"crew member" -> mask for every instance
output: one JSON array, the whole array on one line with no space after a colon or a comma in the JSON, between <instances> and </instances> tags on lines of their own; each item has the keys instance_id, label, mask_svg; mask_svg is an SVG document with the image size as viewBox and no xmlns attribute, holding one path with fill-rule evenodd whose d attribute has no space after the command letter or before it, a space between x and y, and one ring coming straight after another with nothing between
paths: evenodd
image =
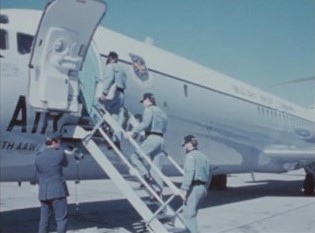
<instances>
[{"instance_id":1,"label":"crew member","mask_svg":"<svg viewBox=\"0 0 315 233\"><path fill-rule=\"evenodd\" d=\"M195 233L198 232L197 223L196 219L200 203L202 199L206 196L207 192L207 188L211 179L209 179L210 167L209 161L203 153L198 150L198 142L196 138L192 135L187 135L184 139L184 141L182 145L186 153L186 157L184 165L184 175L183 182L181 188L183 191L183 195L185 198L183 213L184 219L187 227L191 233Z\"/></svg>"},{"instance_id":2,"label":"crew member","mask_svg":"<svg viewBox=\"0 0 315 233\"><path fill-rule=\"evenodd\" d=\"M135 133L139 133L144 130L146 138L140 146L140 147L145 154L150 156L150 158L155 166L161 171L162 167L163 159L165 155L164 150L164 135L166 130L167 124L167 115L156 105L156 101L153 93L145 93L140 101L144 106L144 111L141 123L131 131L125 133L127 137L132 137ZM139 171L146 181L150 183L151 176L156 183L155 190L160 196L163 188L163 180L156 172L153 168L147 168L144 162L139 155L139 152L136 152L129 157L131 161Z\"/></svg>"},{"instance_id":3,"label":"crew member","mask_svg":"<svg viewBox=\"0 0 315 233\"><path fill-rule=\"evenodd\" d=\"M112 116L122 127L124 119L124 101L127 77L126 73L123 69L118 63L118 53L111 51L108 56L105 69L105 73L103 83L103 90L101 95L100 100L104 105L105 108ZM115 133L113 137L114 144L120 149L121 133Z\"/></svg>"}]
</instances>

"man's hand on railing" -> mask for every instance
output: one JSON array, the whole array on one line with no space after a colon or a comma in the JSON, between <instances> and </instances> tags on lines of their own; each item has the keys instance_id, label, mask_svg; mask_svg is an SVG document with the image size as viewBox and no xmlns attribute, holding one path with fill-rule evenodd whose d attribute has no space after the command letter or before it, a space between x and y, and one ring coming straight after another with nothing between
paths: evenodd
<instances>
[{"instance_id":1,"label":"man's hand on railing","mask_svg":"<svg viewBox=\"0 0 315 233\"><path fill-rule=\"evenodd\" d=\"M177 188L178 192L174 193L179 196L183 199L184 203L186 202L187 192L187 191L182 189L178 189Z\"/></svg>"},{"instance_id":2,"label":"man's hand on railing","mask_svg":"<svg viewBox=\"0 0 315 233\"><path fill-rule=\"evenodd\" d=\"M107 94L106 96L103 92L102 95L99 97L99 101L102 102L107 100Z\"/></svg>"},{"instance_id":3,"label":"man's hand on railing","mask_svg":"<svg viewBox=\"0 0 315 233\"><path fill-rule=\"evenodd\" d=\"M174 194L181 197L183 200L184 201L186 201L187 191L182 189L176 188L178 189L173 190Z\"/></svg>"},{"instance_id":4,"label":"man's hand on railing","mask_svg":"<svg viewBox=\"0 0 315 233\"><path fill-rule=\"evenodd\" d=\"M185 203L186 200L187 194L187 191L182 189L180 189L180 195Z\"/></svg>"},{"instance_id":5,"label":"man's hand on railing","mask_svg":"<svg viewBox=\"0 0 315 233\"><path fill-rule=\"evenodd\" d=\"M132 131L127 131L129 132L125 132L124 137L127 139L132 138L134 134Z\"/></svg>"}]
</instances>

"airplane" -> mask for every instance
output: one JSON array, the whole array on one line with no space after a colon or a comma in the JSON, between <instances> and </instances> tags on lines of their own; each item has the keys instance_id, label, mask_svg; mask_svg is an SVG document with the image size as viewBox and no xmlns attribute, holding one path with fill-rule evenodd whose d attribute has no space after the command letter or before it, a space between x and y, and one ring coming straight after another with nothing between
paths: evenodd
<instances>
[{"instance_id":1,"label":"airplane","mask_svg":"<svg viewBox=\"0 0 315 233\"><path fill-rule=\"evenodd\" d=\"M62 24L64 19L58 11L51 13L51 20L42 21L42 16L48 12L49 6L44 11L27 9L2 9L1 14L0 44L1 66L1 165L0 176L1 182L16 182L32 181L34 177L34 163L36 154L41 150L47 133L60 130L64 125L85 125L92 120L90 116L92 105L96 102L101 90L105 61L109 52L114 51L119 54L119 61L128 75L125 105L129 112L140 117L143 109L139 102L144 92L154 92L158 105L168 114L169 120L166 136L166 151L182 166L185 156L181 146L182 138L188 134L193 134L198 138L201 150L206 154L211 162L212 172L212 187L216 189L225 189L227 185L227 174L250 172L281 173L296 169L304 168L306 172L304 183L304 194L314 195L315 149L315 110L304 108L240 81L189 60L156 47L149 43L141 42L120 34L98 25L106 9L95 14L85 11L82 15L91 15L91 19L83 16L85 23L69 22L65 31L49 30L49 23ZM64 171L67 180L103 179L108 178L90 155L86 154L82 157L69 157L71 165ZM54 57L62 69L71 68L72 72L61 78L54 77L54 67L48 65L52 53L52 48L63 53L62 57ZM166 176L179 175L167 162L162 170ZM74 40L77 29L85 32L80 38L85 44L79 48ZM79 59L62 51L76 49L80 55ZM76 141L63 143L64 148L80 146ZM65 37L69 46L63 47L64 41L58 41L61 34ZM50 46L41 46L42 38L47 38ZM73 14L81 15L80 9L72 9ZM128 172L122 164L117 164L123 172ZM90 1L78 0L77 4L84 4ZM44 76L40 79L36 79L36 72ZM79 84L71 78L79 76ZM128 149L126 154L134 152ZM43 54L48 57L42 59Z\"/></svg>"}]
</instances>

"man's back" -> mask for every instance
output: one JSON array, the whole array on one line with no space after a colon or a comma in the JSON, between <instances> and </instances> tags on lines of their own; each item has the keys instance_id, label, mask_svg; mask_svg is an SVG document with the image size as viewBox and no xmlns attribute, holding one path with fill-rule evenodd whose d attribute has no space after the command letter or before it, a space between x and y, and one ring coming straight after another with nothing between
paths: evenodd
<instances>
[{"instance_id":1,"label":"man's back","mask_svg":"<svg viewBox=\"0 0 315 233\"><path fill-rule=\"evenodd\" d=\"M195 157L195 175L194 179L203 181L208 182L209 177L210 165L208 158L201 152L197 150L195 150L191 152L193 157Z\"/></svg>"},{"instance_id":2,"label":"man's back","mask_svg":"<svg viewBox=\"0 0 315 233\"><path fill-rule=\"evenodd\" d=\"M113 66L114 70L114 76L115 82L118 88L125 89L126 87L127 76L124 70L120 64L116 64Z\"/></svg>"},{"instance_id":3,"label":"man's back","mask_svg":"<svg viewBox=\"0 0 315 233\"><path fill-rule=\"evenodd\" d=\"M36 159L35 165L39 176L39 200L48 200L56 198L64 197L68 196L68 191L66 187L65 181L63 177L62 168L63 166L67 166L68 162L62 151L58 149L51 148L47 148L39 154Z\"/></svg>"},{"instance_id":4,"label":"man's back","mask_svg":"<svg viewBox=\"0 0 315 233\"><path fill-rule=\"evenodd\" d=\"M167 125L167 116L158 106L154 105L152 105L151 108L153 112L153 118L151 127L151 131L165 133Z\"/></svg>"}]
</instances>

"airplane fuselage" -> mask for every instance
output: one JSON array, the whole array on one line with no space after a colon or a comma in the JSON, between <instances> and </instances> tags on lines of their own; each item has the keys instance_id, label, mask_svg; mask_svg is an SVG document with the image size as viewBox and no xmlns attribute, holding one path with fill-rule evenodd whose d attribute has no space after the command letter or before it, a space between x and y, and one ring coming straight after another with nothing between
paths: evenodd
<instances>
[{"instance_id":1,"label":"airplane fuselage","mask_svg":"<svg viewBox=\"0 0 315 233\"><path fill-rule=\"evenodd\" d=\"M167 152L182 164L185 156L181 146L182 138L188 134L194 134L199 140L200 148L209 158L214 168L213 174L223 174L254 171L265 172L282 172L299 168L315 159L314 154L306 153L291 154L291 156L283 156L281 152L285 149L295 148L315 148L315 113L258 89L160 49L148 44L139 42L99 26L93 39L97 50L95 57L103 65L109 51L117 51L121 63L128 75L125 106L133 114L142 114L143 108L139 102L143 92L149 91L155 93L158 105L169 115L168 129L165 136ZM24 49L21 37L28 38L35 34L41 12L35 11L19 14L14 10L1 12L9 16L9 23L0 28L6 36L8 48L1 49L1 181L23 181L32 180L34 173L33 165L36 154L42 147L46 133L58 130L65 124L78 124L81 117L63 113L51 113L36 111L29 103L29 69L28 64L30 57L27 44ZM69 169L66 169L66 176L71 179L90 179L106 177L91 156L86 156L78 164L72 157ZM95 91L94 85L102 76L102 68L96 66L87 59L84 65L82 73L92 70L97 74L86 78L82 78L83 88L93 91L81 91L87 103L95 100ZM166 164L164 171L168 175L175 175L174 170ZM276 153L269 154L265 151L270 148L275 149ZM134 151L127 146L125 152L129 155ZM23 25L23 21L28 23Z\"/></svg>"}]
</instances>

